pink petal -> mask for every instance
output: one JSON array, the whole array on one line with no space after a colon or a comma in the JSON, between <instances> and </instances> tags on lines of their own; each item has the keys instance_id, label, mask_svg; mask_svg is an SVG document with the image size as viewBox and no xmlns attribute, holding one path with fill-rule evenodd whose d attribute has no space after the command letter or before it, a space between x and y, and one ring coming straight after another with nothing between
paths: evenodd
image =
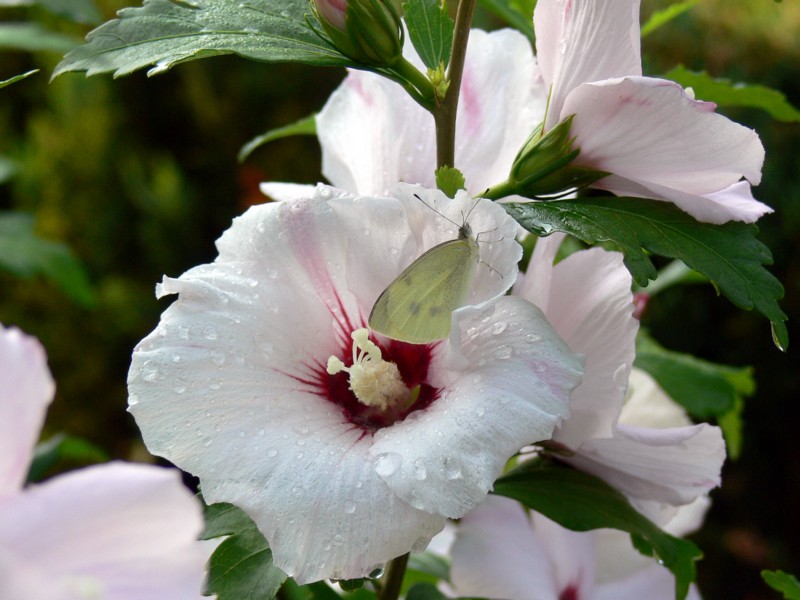
<instances>
[{"instance_id":1,"label":"pink petal","mask_svg":"<svg viewBox=\"0 0 800 600\"><path fill-rule=\"evenodd\" d=\"M537 55L545 84L552 87L545 129L549 129L563 117L571 113L561 110L565 100L573 89L583 83L630 75L634 76L641 75L640 35L639 22L639 0L542 0L535 5L534 22Z\"/></svg>"},{"instance_id":2,"label":"pink petal","mask_svg":"<svg viewBox=\"0 0 800 600\"><path fill-rule=\"evenodd\" d=\"M16 328L5 328L0 324L0 410L4 416L0 420L0 499L16 492L25 481L35 445L45 418L47 408L54 396L55 386L47 366L47 360L44 350L36 339L26 335Z\"/></svg>"},{"instance_id":3,"label":"pink petal","mask_svg":"<svg viewBox=\"0 0 800 600\"><path fill-rule=\"evenodd\" d=\"M633 309L630 276L622 261L622 255L597 248L575 253L559 263L553 270L548 284L546 265L552 265L553 245L545 240L538 241L521 294L525 297L537 295L547 304L546 316L556 331L566 342L572 351L585 356L584 376L582 382L571 394L571 416L561 424L554 434L554 439L574 449L583 441L596 437L610 437L621 408L628 377L634 356L634 342L639 322L632 317Z\"/></svg>"},{"instance_id":4,"label":"pink petal","mask_svg":"<svg viewBox=\"0 0 800 600\"><path fill-rule=\"evenodd\" d=\"M184 488L176 471L138 465L112 463L70 473L30 488L5 504L0 512L0 545L14 557L23 578L35 574L61 589L57 598L74 597L69 591L89 587L104 590L104 597L122 600L137 600L142 598L201 599L208 550L196 540L204 525L200 505L189 491ZM3 598L18 599L3 594Z\"/></svg>"},{"instance_id":5,"label":"pink petal","mask_svg":"<svg viewBox=\"0 0 800 600\"><path fill-rule=\"evenodd\" d=\"M539 310L519 297L502 297L493 304L459 309L454 316L457 321L447 347L437 356L431 368L431 382L442 390L440 398L426 410L413 413L406 420L376 434L372 454L390 465L392 469L379 469L379 474L396 493L417 508L456 519L481 502L511 455L527 444L549 438L557 422L567 414L567 401L580 376L580 364L553 331Z\"/></svg>"},{"instance_id":6,"label":"pink petal","mask_svg":"<svg viewBox=\"0 0 800 600\"><path fill-rule=\"evenodd\" d=\"M483 504L469 513L460 521L452 551L451 581L460 596L473 596L492 599L515 600L559 600L559 589L547 550L533 527L528 513L516 502L506 498L491 496Z\"/></svg>"},{"instance_id":7,"label":"pink petal","mask_svg":"<svg viewBox=\"0 0 800 600\"><path fill-rule=\"evenodd\" d=\"M565 460L571 464L603 479L627 495L638 498L676 505L686 504L720 484L720 467L725 458L725 448L719 428L703 424L695 426L657 430L620 425L614 438L589 440L580 447L576 455Z\"/></svg>"},{"instance_id":8,"label":"pink petal","mask_svg":"<svg viewBox=\"0 0 800 600\"><path fill-rule=\"evenodd\" d=\"M570 94L564 105L562 115L576 114L571 131L581 151L577 161L581 165L611 172L619 178L628 179L644 186L655 185L698 196L715 193L735 183L744 177L754 184L760 182L764 151L756 133L713 112L714 105L693 100L675 83L659 79L626 77L626 78L581 85ZM613 182L601 182L596 186L618 191Z\"/></svg>"},{"instance_id":9,"label":"pink petal","mask_svg":"<svg viewBox=\"0 0 800 600\"><path fill-rule=\"evenodd\" d=\"M663 566L656 564L648 568L638 571L626 578L607 582L597 587L592 600L640 600L644 599L651 600L674 600L676 596L675 591L675 576ZM702 600L696 587L692 585L685 600Z\"/></svg>"}]
</instances>

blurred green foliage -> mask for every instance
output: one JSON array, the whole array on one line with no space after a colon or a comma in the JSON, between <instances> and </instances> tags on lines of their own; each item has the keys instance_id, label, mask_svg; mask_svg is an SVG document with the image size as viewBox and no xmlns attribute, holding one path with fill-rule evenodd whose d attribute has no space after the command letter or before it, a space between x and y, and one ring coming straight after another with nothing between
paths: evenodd
<instances>
[{"instance_id":1,"label":"blurred green foliage","mask_svg":"<svg viewBox=\"0 0 800 600\"><path fill-rule=\"evenodd\" d=\"M163 274L174 276L215 256L214 241L248 205L264 201L257 186L263 180L313 182L320 178L318 145L312 136L287 137L258 148L240 165L236 159L239 149L256 135L294 122L321 108L344 71L289 65L263 65L228 56L188 63L149 80L142 72L119 80L70 73L48 83L60 52L0 49L0 82L36 68L42 71L0 90L0 210L33 214L38 237L67 245L84 265L95 297L92 307L79 304L46 279L24 280L0 270L0 322L16 325L42 339L59 389L47 423L47 435L61 431L84 437L113 457L145 457L135 426L126 412L125 379L133 345L154 328L168 301L155 301L153 287ZM705 528L696 539L707 555L698 569L705 599L773 598L758 574L764 568L800 573L800 471L796 466L800 444L792 414L800 378L796 353L781 354L773 347L765 319L738 309L716 296L710 285L670 287L651 301L643 323L664 347L729 365L754 367L759 388L745 403L741 458L727 466ZM665 73L678 64L713 75L772 87L800 107L800 3L767 0L700 0L696 6L643 39L648 74ZM776 260L772 272L785 284L787 296L781 305L788 314L792 343L798 344L800 311L800 125L776 122L760 110L721 108L729 116L758 130L768 150L763 182L754 193L777 211L759 222L761 240L770 247ZM90 27L64 16L65 1L49 0L43 6L0 8L0 21L35 23L46 30L79 41ZM103 21L134 0L98 0L95 4ZM644 0L643 19L671 3L666 0ZM95 21L88 1L71 5L88 11L80 20ZM484 27L498 25L487 12L478 14Z\"/></svg>"}]
</instances>

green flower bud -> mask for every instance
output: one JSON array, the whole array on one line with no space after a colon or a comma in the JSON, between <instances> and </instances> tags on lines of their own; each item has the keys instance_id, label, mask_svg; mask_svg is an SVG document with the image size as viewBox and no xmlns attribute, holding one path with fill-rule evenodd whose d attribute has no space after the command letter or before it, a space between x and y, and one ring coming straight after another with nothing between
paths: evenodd
<instances>
[{"instance_id":1,"label":"green flower bud","mask_svg":"<svg viewBox=\"0 0 800 600\"><path fill-rule=\"evenodd\" d=\"M391 0L312 0L312 9L335 47L346 56L365 64L376 67L389 67L401 57L404 34L400 15Z\"/></svg>"},{"instance_id":2,"label":"green flower bud","mask_svg":"<svg viewBox=\"0 0 800 600\"><path fill-rule=\"evenodd\" d=\"M568 137L574 115L571 115L543 134L543 125L539 126L529 138L514 160L508 182L517 193L529 197L538 198L558 195L574 189L585 187L611 173L571 164L579 154L581 149L573 146L574 138Z\"/></svg>"}]
</instances>

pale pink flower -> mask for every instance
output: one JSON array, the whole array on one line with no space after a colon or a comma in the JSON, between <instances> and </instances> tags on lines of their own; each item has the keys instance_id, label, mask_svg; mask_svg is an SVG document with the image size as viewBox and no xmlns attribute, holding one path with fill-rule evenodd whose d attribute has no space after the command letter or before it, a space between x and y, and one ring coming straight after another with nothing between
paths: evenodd
<instances>
[{"instance_id":1,"label":"pale pink flower","mask_svg":"<svg viewBox=\"0 0 800 600\"><path fill-rule=\"evenodd\" d=\"M37 341L15 329L0 328L0 451L0 597L4 600L76 600L80 599L131 600L166 598L178 600L201 599L208 550L196 540L204 525L199 503L183 485L177 471L141 465L114 463L87 468L53 478L47 482L22 488L46 410L54 395L54 384L47 368L45 353Z\"/></svg>"},{"instance_id":2,"label":"pale pink flower","mask_svg":"<svg viewBox=\"0 0 800 600\"><path fill-rule=\"evenodd\" d=\"M529 512L516 502L506 498L492 496L483 504L460 520L452 548L451 582L458 595L503 600L675 600L675 580L673 574L654 560L640 555L632 546L629 534L617 530L569 531L538 513ZM692 525L698 526L706 505L685 507L684 512L692 512L684 520L693 520ZM676 524L666 527L674 534L689 533L681 519L676 519ZM695 586L691 586L686 600L701 600Z\"/></svg>"},{"instance_id":3,"label":"pale pink flower","mask_svg":"<svg viewBox=\"0 0 800 600\"><path fill-rule=\"evenodd\" d=\"M401 185L389 197L358 197L321 185L311 197L252 207L217 241L219 256L213 263L193 268L176 279L165 277L157 295L179 294L154 331L136 347L129 376L130 407L150 451L198 476L207 502L231 502L248 512L269 542L276 565L300 582L364 576L381 564L414 548L422 549L449 517L460 517L483 500L509 457L525 444L549 437L557 421L565 415L568 395L579 379L580 366L532 304L503 294L514 281L521 250L514 238L517 226L499 205L461 193L452 201L437 191ZM473 232L493 232L479 238L480 261L465 306L453 312L450 338L424 345L412 345L369 334L365 323L375 300L392 279L425 250L457 236L457 226L431 211L431 206L460 225L467 213ZM339 361L348 368L331 370Z\"/></svg>"},{"instance_id":4,"label":"pale pink flower","mask_svg":"<svg viewBox=\"0 0 800 600\"><path fill-rule=\"evenodd\" d=\"M719 484L721 466L726 455L720 428L706 424L693 425L686 415L644 374L631 375L638 322L632 315L634 309L630 275L623 265L621 254L596 248L575 253L554 266L553 259L563 236L556 235L538 240L528 271L515 288L515 292L538 305L572 351L585 356L585 377L571 395L570 416L554 431L553 440L570 450L574 455L562 459L603 479L627 495L637 507L659 523L673 515L674 507L690 503ZM642 421L642 415L649 411L660 418ZM637 409L643 402L648 406L645 412Z\"/></svg>"},{"instance_id":5,"label":"pale pink flower","mask_svg":"<svg viewBox=\"0 0 800 600\"><path fill-rule=\"evenodd\" d=\"M640 50L639 0L540 0L534 11L537 56L545 83L550 89L550 99L545 125L547 131L567 116L575 115L570 132L581 151L574 164L613 173L592 185L618 194L670 201L702 222L719 223L734 220L753 222L772 209L752 198L750 186L760 183L764 150L756 133L717 114L713 103L697 101L676 83L661 79L642 77Z\"/></svg>"},{"instance_id":6,"label":"pale pink flower","mask_svg":"<svg viewBox=\"0 0 800 600\"><path fill-rule=\"evenodd\" d=\"M383 194L397 182L419 184L429 188L435 188L434 170L436 164L435 131L432 115L416 103L400 85L373 73L351 70L342 84L332 95L317 117L317 133L322 149L323 174L334 186L359 194ZM478 195L507 177L516 154L530 133L544 117L546 94L528 39L514 30L488 32L471 30L460 96L456 136L455 164L465 175L468 191ZM298 188L290 184L265 183L261 189L272 198L281 199L298 197ZM406 35L405 57L420 68L424 68Z\"/></svg>"}]
</instances>

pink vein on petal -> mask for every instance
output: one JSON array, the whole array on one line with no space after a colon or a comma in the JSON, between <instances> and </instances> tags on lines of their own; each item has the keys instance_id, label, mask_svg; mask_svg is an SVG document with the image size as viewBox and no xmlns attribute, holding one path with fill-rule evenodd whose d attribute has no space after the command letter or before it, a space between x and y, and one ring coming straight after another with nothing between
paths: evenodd
<instances>
[{"instance_id":1,"label":"pink vein on petal","mask_svg":"<svg viewBox=\"0 0 800 600\"><path fill-rule=\"evenodd\" d=\"M473 86L473 82L469 72L464 71L461 90L461 108L463 112L460 115L466 122L464 133L468 136L474 136L480 130L481 114L481 106Z\"/></svg>"},{"instance_id":2,"label":"pink vein on petal","mask_svg":"<svg viewBox=\"0 0 800 600\"><path fill-rule=\"evenodd\" d=\"M290 203L282 211L292 250L306 272L318 296L323 302L339 327L337 334L342 342L349 342L351 332L356 329L349 316L327 268L325 259L319 252L320 247L316 227L315 212L311 206L312 200Z\"/></svg>"}]
</instances>

